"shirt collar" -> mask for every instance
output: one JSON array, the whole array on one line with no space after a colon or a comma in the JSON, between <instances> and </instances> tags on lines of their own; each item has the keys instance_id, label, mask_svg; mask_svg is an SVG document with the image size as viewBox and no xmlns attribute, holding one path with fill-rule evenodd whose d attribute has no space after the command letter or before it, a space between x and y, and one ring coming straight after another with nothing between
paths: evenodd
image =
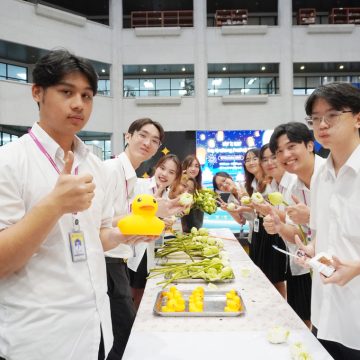
<instances>
[{"instance_id":1,"label":"shirt collar","mask_svg":"<svg viewBox=\"0 0 360 360\"><path fill-rule=\"evenodd\" d=\"M352 169L355 174L359 173L360 169L360 146L359 144L342 167L339 172L340 174L341 169L345 169L343 171L347 168ZM326 161L326 170L328 175L330 176L330 175L335 178L335 172L333 164L333 160L331 154L330 154Z\"/></svg>"},{"instance_id":2,"label":"shirt collar","mask_svg":"<svg viewBox=\"0 0 360 360\"><path fill-rule=\"evenodd\" d=\"M123 168L125 174L125 178L127 181L131 180L135 178L136 180L137 176L136 172L131 163L130 160L125 152L122 152L118 157L120 161Z\"/></svg>"},{"instance_id":3,"label":"shirt collar","mask_svg":"<svg viewBox=\"0 0 360 360\"><path fill-rule=\"evenodd\" d=\"M358 145L356 149L353 152L345 164L345 166L352 168L355 173L359 173L360 169L360 145Z\"/></svg>"},{"instance_id":4,"label":"shirt collar","mask_svg":"<svg viewBox=\"0 0 360 360\"><path fill-rule=\"evenodd\" d=\"M288 173L289 172L284 172L284 173L281 179L279 186L285 189L287 189L289 187L296 175Z\"/></svg>"},{"instance_id":5,"label":"shirt collar","mask_svg":"<svg viewBox=\"0 0 360 360\"><path fill-rule=\"evenodd\" d=\"M51 157L54 160L57 156L62 159L64 158L64 151L56 141L43 129L42 129L38 123L35 123L31 129L33 133ZM81 139L76 136L74 138L74 150L75 160L74 165L77 166L77 157L80 161L87 156L90 150L81 140Z\"/></svg>"}]
</instances>

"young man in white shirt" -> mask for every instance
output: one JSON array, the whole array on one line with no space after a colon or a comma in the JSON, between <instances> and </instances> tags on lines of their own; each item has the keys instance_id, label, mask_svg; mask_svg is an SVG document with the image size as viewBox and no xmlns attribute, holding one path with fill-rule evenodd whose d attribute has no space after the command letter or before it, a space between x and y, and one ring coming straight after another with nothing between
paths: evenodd
<instances>
[{"instance_id":1,"label":"young man in white shirt","mask_svg":"<svg viewBox=\"0 0 360 360\"><path fill-rule=\"evenodd\" d=\"M143 118L135 121L131 124L125 136L126 148L118 157L105 161L105 166L114 173L115 187L111 190L114 194L114 201L113 205L115 210L113 223L114 227L120 218L130 213L131 200L134 196L134 190L137 179L136 170L143 162L152 158L158 150L164 138L164 130L160 124L148 118ZM107 360L114 360L121 359L127 343L135 317L136 311L132 297L127 266L127 259L133 257L135 251L132 247L125 245L120 246L106 253L106 262L108 281L108 293L110 300L112 321L114 336L114 344Z\"/></svg>"},{"instance_id":2,"label":"young man in white shirt","mask_svg":"<svg viewBox=\"0 0 360 360\"><path fill-rule=\"evenodd\" d=\"M330 155L312 183L311 204L311 216L310 225L313 239L311 243L306 247L298 241L298 245L311 257L320 252L325 252L333 256L333 265L336 270L328 279L314 270L313 274L312 319L317 337L335 360L351 360L360 359L360 343L359 339L360 327L359 307L360 301L360 178L360 90L347 83L331 83L317 88L308 99L305 106L308 124L312 127L317 141L325 148L330 150Z\"/></svg>"},{"instance_id":3,"label":"young man in white shirt","mask_svg":"<svg viewBox=\"0 0 360 360\"><path fill-rule=\"evenodd\" d=\"M112 335L109 303L107 295L104 250L108 250L122 242L136 243L140 238L122 236L118 229L112 228L112 201L105 178L103 164L88 149L76 135L86 124L92 111L93 98L97 91L97 74L88 62L63 50L50 52L38 61L33 72L32 96L39 106L39 120L26 135L14 142L0 148L0 356L13 360L27 360L50 359L55 360L104 359L112 346Z\"/></svg>"},{"instance_id":4,"label":"young man in white shirt","mask_svg":"<svg viewBox=\"0 0 360 360\"><path fill-rule=\"evenodd\" d=\"M283 194L285 202L291 205L286 208L286 217L285 222L281 222L279 218L276 214L267 215L264 220L264 226L267 232L272 233L278 233L286 242L290 252L294 253L298 247L294 244L296 234L305 238L308 236L309 230L308 224L309 220L310 192L310 184L313 177L317 170L325 160L314 154L314 141L312 133L305 124L297 122L291 122L279 125L275 128L270 140L270 149L276 156L278 162L287 172L297 175L287 187ZM307 325L311 327L310 316L311 292L311 277L308 269L303 268L297 264L290 258L290 267L291 273L287 280L287 288L288 302Z\"/></svg>"}]
</instances>

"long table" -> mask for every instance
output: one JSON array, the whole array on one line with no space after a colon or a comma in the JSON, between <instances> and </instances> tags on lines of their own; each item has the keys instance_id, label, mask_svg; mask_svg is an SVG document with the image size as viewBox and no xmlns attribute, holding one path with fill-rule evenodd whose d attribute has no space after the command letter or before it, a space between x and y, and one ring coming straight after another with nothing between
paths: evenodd
<instances>
[{"instance_id":1,"label":"long table","mask_svg":"<svg viewBox=\"0 0 360 360\"><path fill-rule=\"evenodd\" d=\"M277 359L290 359L290 344L297 341L302 342L315 360L333 359L308 329L302 321L253 262L240 245L230 230L226 229L217 229L210 232L214 235L224 238L225 249L228 253L235 276L235 282L218 285L218 290L229 290L233 288L240 292L245 304L246 310L245 315L238 317L163 317L152 314L157 293L163 289L155 284L161 279L149 279L131 333L123 358L125 360L149 359L164 360L204 359L209 360L235 356L239 359ZM269 343L266 336L269 329L275 326L283 326L291 331L287 343L279 344L273 344ZM179 290L190 290L199 285L203 285L206 291L211 291L206 284L196 283L188 284L177 284Z\"/></svg>"}]
</instances>

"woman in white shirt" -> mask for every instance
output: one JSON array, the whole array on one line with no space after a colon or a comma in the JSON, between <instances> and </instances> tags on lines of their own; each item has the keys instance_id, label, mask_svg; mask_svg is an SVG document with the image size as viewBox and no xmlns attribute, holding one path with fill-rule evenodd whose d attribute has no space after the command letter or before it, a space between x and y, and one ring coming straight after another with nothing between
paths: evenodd
<instances>
[{"instance_id":1,"label":"woman in white shirt","mask_svg":"<svg viewBox=\"0 0 360 360\"><path fill-rule=\"evenodd\" d=\"M135 186L134 195L137 195L143 193L148 193L154 195L155 198L161 198L168 199L169 189L172 185L176 186L180 181L182 173L182 169L180 161L176 155L169 154L162 157L154 167L154 176L146 179L139 178ZM132 289L132 293L136 309L139 307L146 283L146 279L150 270L154 265L154 260L155 256L154 251L154 242L152 243L142 243L135 247L135 256L128 260L128 265L130 276L130 285ZM163 220L167 223L166 219Z\"/></svg>"}]
</instances>

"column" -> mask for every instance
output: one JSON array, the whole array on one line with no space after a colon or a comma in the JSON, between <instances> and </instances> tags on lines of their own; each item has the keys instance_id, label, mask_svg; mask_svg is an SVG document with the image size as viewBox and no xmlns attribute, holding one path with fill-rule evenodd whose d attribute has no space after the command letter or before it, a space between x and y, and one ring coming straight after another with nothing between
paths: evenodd
<instances>
[{"instance_id":1,"label":"column","mask_svg":"<svg viewBox=\"0 0 360 360\"><path fill-rule=\"evenodd\" d=\"M196 120L194 125L196 129L207 129L207 114L208 110L207 97L207 43L206 39L207 21L207 15L206 0L193 0L194 12L194 25L195 39L194 43L195 49L195 62L194 66L195 74L195 108Z\"/></svg>"}]
</instances>

